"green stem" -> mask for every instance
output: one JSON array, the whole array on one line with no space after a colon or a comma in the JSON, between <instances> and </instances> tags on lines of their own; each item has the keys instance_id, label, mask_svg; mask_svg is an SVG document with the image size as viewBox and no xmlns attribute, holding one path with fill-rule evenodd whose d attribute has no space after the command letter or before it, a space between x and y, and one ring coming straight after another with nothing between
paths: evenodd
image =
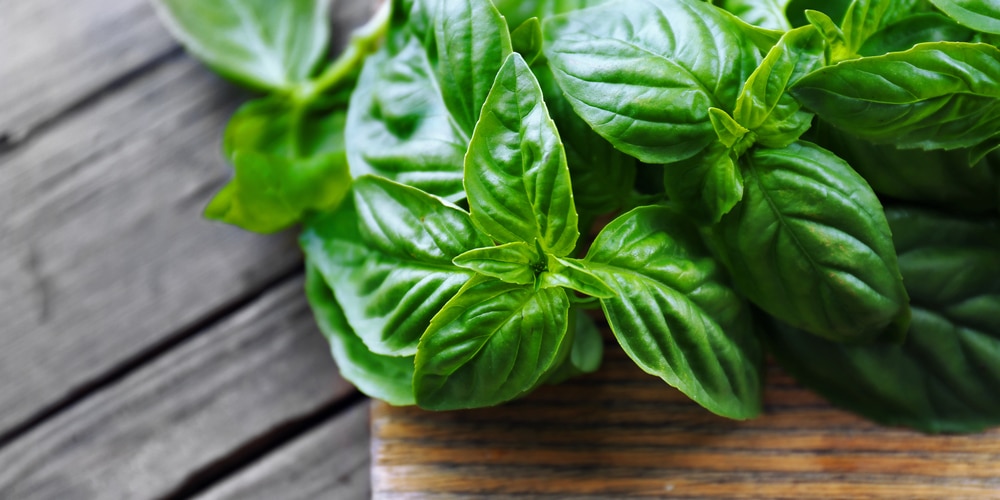
<instances>
[{"instance_id":1,"label":"green stem","mask_svg":"<svg viewBox=\"0 0 1000 500\"><path fill-rule=\"evenodd\" d=\"M390 10L391 1L385 1L372 19L365 25L354 32L347 47L342 54L317 77L292 89L292 97L294 101L304 104L308 104L314 101L317 96L337 85L357 69L368 55L375 51L387 30Z\"/></svg>"}]
</instances>

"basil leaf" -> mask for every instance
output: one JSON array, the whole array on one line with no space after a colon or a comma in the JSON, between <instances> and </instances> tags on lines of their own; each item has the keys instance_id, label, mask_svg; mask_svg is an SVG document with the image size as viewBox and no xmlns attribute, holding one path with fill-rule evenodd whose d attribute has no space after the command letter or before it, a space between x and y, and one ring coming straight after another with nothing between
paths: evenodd
<instances>
[{"instance_id":1,"label":"basil leaf","mask_svg":"<svg viewBox=\"0 0 1000 500\"><path fill-rule=\"evenodd\" d=\"M354 176L373 174L386 177L453 201L465 198L462 182L464 156L483 101L504 58L511 50L508 29L488 0L447 1L435 0L417 0L406 13L397 7L385 46L366 60L350 103L347 129L348 159Z\"/></svg>"},{"instance_id":2,"label":"basil leaf","mask_svg":"<svg viewBox=\"0 0 1000 500\"><path fill-rule=\"evenodd\" d=\"M596 372L600 367L603 356L604 341L601 332L590 317L582 310L570 311L570 320L569 331L574 332L572 346L569 354L559 367L546 378L545 383L550 384L557 384L576 376Z\"/></svg>"},{"instance_id":3,"label":"basil leaf","mask_svg":"<svg viewBox=\"0 0 1000 500\"><path fill-rule=\"evenodd\" d=\"M646 372L660 377L711 411L732 418L751 418L761 410L761 353L754 335L748 306L725 282L724 271L704 247L697 232L683 220L664 207L646 206L626 213L611 223L599 234L586 258L587 268L617 292L615 297L600 300L612 330L627 354Z\"/></svg>"},{"instance_id":4,"label":"basil leaf","mask_svg":"<svg viewBox=\"0 0 1000 500\"><path fill-rule=\"evenodd\" d=\"M909 426L929 432L973 432L1000 423L1000 404L994 394L1000 381L1000 324L995 313L1000 307L1000 232L995 221L974 222L917 210L888 210L887 214L898 244L900 266L914 304L913 319L904 345L876 344L857 346L837 344L780 327L768 332L768 342L779 361L802 382L812 387L836 404L855 411L884 424Z\"/></svg>"},{"instance_id":5,"label":"basil leaf","mask_svg":"<svg viewBox=\"0 0 1000 500\"><path fill-rule=\"evenodd\" d=\"M554 15L586 8L606 3L611 0L493 0L495 5L511 26L519 26L532 17L536 17L542 20Z\"/></svg>"},{"instance_id":6,"label":"basil leaf","mask_svg":"<svg viewBox=\"0 0 1000 500\"><path fill-rule=\"evenodd\" d=\"M544 263L541 258L531 246L523 242L515 242L496 246L474 249L457 256L453 261L457 266L475 271L480 274L516 284L531 284L535 282L536 268Z\"/></svg>"},{"instance_id":7,"label":"basil leaf","mask_svg":"<svg viewBox=\"0 0 1000 500\"><path fill-rule=\"evenodd\" d=\"M728 149L732 148L750 132L725 111L718 108L709 108L709 114L710 120L720 142Z\"/></svg>"},{"instance_id":8,"label":"basil leaf","mask_svg":"<svg viewBox=\"0 0 1000 500\"><path fill-rule=\"evenodd\" d=\"M841 24L841 28L844 33L849 54L855 55L869 37L878 31L882 24L882 19L892 2L888 0L853 0L850 5Z\"/></svg>"},{"instance_id":9,"label":"basil leaf","mask_svg":"<svg viewBox=\"0 0 1000 500\"><path fill-rule=\"evenodd\" d=\"M465 183L472 219L484 232L499 242L540 242L546 251L559 255L567 255L574 249L579 233L565 153L554 124L548 115L538 83L522 57L515 53L509 57L496 76L496 81L487 99L471 140L465 163Z\"/></svg>"},{"instance_id":10,"label":"basil leaf","mask_svg":"<svg viewBox=\"0 0 1000 500\"><path fill-rule=\"evenodd\" d=\"M805 75L823 66L825 62L823 39L813 26L805 26L785 33L780 40L768 53L760 65L746 81L737 100L734 115L735 120L755 133L758 144L768 147L782 148L797 140L811 126L812 114L801 110L798 102L785 92L787 88Z\"/></svg>"},{"instance_id":11,"label":"basil leaf","mask_svg":"<svg viewBox=\"0 0 1000 500\"><path fill-rule=\"evenodd\" d=\"M733 109L739 86L757 64L759 55L755 46L748 40L731 15L709 4L695 0L644 0L613 3L549 18L543 25L546 41L545 52L557 82L580 117L618 149L648 163L671 163L695 156L717 139L708 116L708 108Z\"/></svg>"},{"instance_id":12,"label":"basil leaf","mask_svg":"<svg viewBox=\"0 0 1000 500\"><path fill-rule=\"evenodd\" d=\"M365 394L398 406L416 404L412 388L413 366L413 357L395 357L378 355L371 352L349 325L343 311L317 269L313 265L307 264L306 271L306 295L320 330L330 343L334 359L342 376Z\"/></svg>"},{"instance_id":13,"label":"basil leaf","mask_svg":"<svg viewBox=\"0 0 1000 500\"><path fill-rule=\"evenodd\" d=\"M699 156L665 166L663 170L663 185L670 200L678 205L688 217L698 224L713 224L719 222L724 215L733 209L743 197L744 184L743 177L734 160L732 151L723 143L717 142Z\"/></svg>"},{"instance_id":14,"label":"basil leaf","mask_svg":"<svg viewBox=\"0 0 1000 500\"><path fill-rule=\"evenodd\" d=\"M898 22L888 26L869 37L857 53L862 56L874 56L881 55L891 52L899 52L908 50L918 43L946 41L963 42L969 42L973 40L975 33L946 17L935 13L923 13L904 18Z\"/></svg>"},{"instance_id":15,"label":"basil leaf","mask_svg":"<svg viewBox=\"0 0 1000 500\"><path fill-rule=\"evenodd\" d=\"M784 31L791 29L791 26L785 15L785 9L791 0L722 0L722 6L748 23L765 28Z\"/></svg>"},{"instance_id":16,"label":"basil leaf","mask_svg":"<svg viewBox=\"0 0 1000 500\"><path fill-rule=\"evenodd\" d=\"M743 201L722 220L717 230L722 242L716 249L729 266L736 286L748 299L773 316L812 333L837 341L869 339L904 320L907 309L907 297L900 278L890 232L878 199L861 177L842 160L818 146L800 141L784 149L756 149L741 159L745 184Z\"/></svg>"},{"instance_id":17,"label":"basil leaf","mask_svg":"<svg viewBox=\"0 0 1000 500\"><path fill-rule=\"evenodd\" d=\"M532 67L543 91L545 103L562 139L572 182L575 205L581 220L579 226L585 229L592 227L590 221L596 217L622 208L631 195L636 176L636 159L617 150L606 140L591 129L574 111L555 81L548 64Z\"/></svg>"},{"instance_id":18,"label":"basil leaf","mask_svg":"<svg viewBox=\"0 0 1000 500\"><path fill-rule=\"evenodd\" d=\"M333 216L316 218L308 224L301 238L307 255L323 274L343 308L351 325L374 353L408 357L415 353L418 341L432 318L474 273L451 264L454 258L469 250L490 245L490 241L475 229L467 213L419 190L381 178L363 177L356 180L354 190L355 212L351 206Z\"/></svg>"},{"instance_id":19,"label":"basil leaf","mask_svg":"<svg viewBox=\"0 0 1000 500\"><path fill-rule=\"evenodd\" d=\"M563 289L549 288L538 289L481 277L472 280L435 316L420 343L415 360L414 388L418 405L427 409L442 410L491 406L516 398L541 382L546 374L555 369L565 351L562 345L567 336L569 301Z\"/></svg>"},{"instance_id":20,"label":"basil leaf","mask_svg":"<svg viewBox=\"0 0 1000 500\"><path fill-rule=\"evenodd\" d=\"M513 50L521 55L530 66L536 60L541 53L542 47L542 39L541 24L537 17L532 17L524 22L511 32L511 41Z\"/></svg>"},{"instance_id":21,"label":"basil leaf","mask_svg":"<svg viewBox=\"0 0 1000 500\"><path fill-rule=\"evenodd\" d=\"M907 51L847 61L815 71L799 80L791 89L792 94L808 108L833 125L875 143L891 143L901 148L950 149L975 146L997 135L1000 122L1000 49L984 44L938 42L919 44Z\"/></svg>"},{"instance_id":22,"label":"basil leaf","mask_svg":"<svg viewBox=\"0 0 1000 500\"><path fill-rule=\"evenodd\" d=\"M1000 5L990 1L978 0L930 0L934 5L950 17L962 24L978 31L996 34L1000 34Z\"/></svg>"},{"instance_id":23,"label":"basil leaf","mask_svg":"<svg viewBox=\"0 0 1000 500\"><path fill-rule=\"evenodd\" d=\"M295 223L309 210L332 210L340 204L350 187L351 179L344 152L343 134L344 114L338 107L313 109L294 107L282 100L272 98L253 101L242 106L229 123L224 141L226 154L235 167L235 176L213 199L205 209L205 217L236 225L251 231L269 233L284 229Z\"/></svg>"},{"instance_id":24,"label":"basil leaf","mask_svg":"<svg viewBox=\"0 0 1000 500\"><path fill-rule=\"evenodd\" d=\"M999 199L997 189L1000 185L1000 157L994 155L971 167L965 165L967 154L966 150L940 151L900 150L888 145L877 146L850 136L821 122L815 127L817 142L823 147L835 151L868 182L876 193L897 199L916 202L969 213L995 212Z\"/></svg>"},{"instance_id":25,"label":"basil leaf","mask_svg":"<svg viewBox=\"0 0 1000 500\"><path fill-rule=\"evenodd\" d=\"M328 22L329 0L290 0L277 2L266 0L155 0L153 4L171 33L192 53L223 76L254 88L274 90L288 90L308 80L327 51L330 37Z\"/></svg>"},{"instance_id":26,"label":"basil leaf","mask_svg":"<svg viewBox=\"0 0 1000 500\"><path fill-rule=\"evenodd\" d=\"M615 291L608 286L603 280L592 273L587 267L586 263L574 259L549 256L547 271L541 274L541 288L556 287L568 288L592 297L603 298L610 298L616 295Z\"/></svg>"},{"instance_id":27,"label":"basil leaf","mask_svg":"<svg viewBox=\"0 0 1000 500\"><path fill-rule=\"evenodd\" d=\"M830 19L843 20L850 5L851 0L790 0L785 10L787 16L793 27L800 27L811 23L807 18L806 11L817 11L822 13Z\"/></svg>"}]
</instances>

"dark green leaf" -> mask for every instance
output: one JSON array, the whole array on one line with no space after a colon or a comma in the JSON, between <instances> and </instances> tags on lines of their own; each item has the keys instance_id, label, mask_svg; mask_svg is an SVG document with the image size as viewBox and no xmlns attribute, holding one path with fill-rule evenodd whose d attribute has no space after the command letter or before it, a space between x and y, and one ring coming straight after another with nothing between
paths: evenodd
<instances>
[{"instance_id":1,"label":"dark green leaf","mask_svg":"<svg viewBox=\"0 0 1000 500\"><path fill-rule=\"evenodd\" d=\"M491 406L516 398L544 380L544 376L556 368L565 352L562 344L567 339L569 300L564 290L556 288L535 289L529 286L511 284L487 278L474 278L435 316L420 342L415 361L414 387L418 406L429 409L442 410Z\"/></svg>"},{"instance_id":2,"label":"dark green leaf","mask_svg":"<svg viewBox=\"0 0 1000 500\"><path fill-rule=\"evenodd\" d=\"M897 199L929 204L969 213L995 212L999 199L997 189L1000 184L1000 162L995 159L984 160L970 168L966 164L966 150L941 151L900 150L888 145L876 146L834 129L821 122L815 128L817 142L822 146L836 152L852 166L871 186L876 193Z\"/></svg>"},{"instance_id":3,"label":"dark green leaf","mask_svg":"<svg viewBox=\"0 0 1000 500\"><path fill-rule=\"evenodd\" d=\"M537 17L531 17L511 32L511 41L513 50L521 54L525 61L530 65L536 60L541 53L542 47L542 39L541 24Z\"/></svg>"},{"instance_id":4,"label":"dark green leaf","mask_svg":"<svg viewBox=\"0 0 1000 500\"><path fill-rule=\"evenodd\" d=\"M793 27L799 27L810 23L806 16L805 11L810 10L822 12L828 18L839 21L844 19L846 13L851 1L849 0L790 0L785 10L787 16Z\"/></svg>"},{"instance_id":5,"label":"dark green leaf","mask_svg":"<svg viewBox=\"0 0 1000 500\"><path fill-rule=\"evenodd\" d=\"M996 389L1000 384L1000 322L996 313L1000 306L1000 232L995 221L979 223L915 210L890 210L887 214L897 242L900 265L914 304L913 319L904 345L876 344L861 346L837 344L782 327L768 332L768 341L777 358L801 381L817 390L833 402L885 424L910 426L929 432L974 432L1000 423L1000 401L996 397Z\"/></svg>"},{"instance_id":6,"label":"dark green leaf","mask_svg":"<svg viewBox=\"0 0 1000 500\"><path fill-rule=\"evenodd\" d=\"M670 200L679 205L686 215L699 224L715 224L742 199L744 187L743 177L734 160L732 151L720 142L718 142L701 154L692 158L665 166L663 170L663 181L665 190Z\"/></svg>"},{"instance_id":7,"label":"dark green leaf","mask_svg":"<svg viewBox=\"0 0 1000 500\"><path fill-rule=\"evenodd\" d=\"M935 6L960 23L976 30L1000 35L1000 4L990 0L930 0Z\"/></svg>"},{"instance_id":8,"label":"dark green leaf","mask_svg":"<svg viewBox=\"0 0 1000 500\"><path fill-rule=\"evenodd\" d=\"M493 246L471 250L458 256L453 260L454 264L460 267L472 270L480 274L516 284L534 284L536 275L535 267L545 263L533 247L523 242L516 242Z\"/></svg>"},{"instance_id":9,"label":"dark green leaf","mask_svg":"<svg viewBox=\"0 0 1000 500\"><path fill-rule=\"evenodd\" d=\"M907 298L900 278L890 234L880 203L864 180L843 161L831 153L812 144L800 141L784 149L757 149L742 158L745 185L743 201L722 220L718 229L722 242L714 248L728 264L738 289L750 300L770 314L809 332L838 341L867 339L879 334L906 316Z\"/></svg>"},{"instance_id":10,"label":"dark green leaf","mask_svg":"<svg viewBox=\"0 0 1000 500\"><path fill-rule=\"evenodd\" d=\"M465 181L473 221L486 233L499 242L525 242L531 244L538 240L547 252L560 256L569 254L574 248L578 237L577 221L566 158L556 127L548 115L538 83L522 57L515 52L504 64L497 75L495 84L484 106L466 156Z\"/></svg>"},{"instance_id":11,"label":"dark green leaf","mask_svg":"<svg viewBox=\"0 0 1000 500\"><path fill-rule=\"evenodd\" d=\"M695 0L643 0L609 4L553 17L544 22L545 52L557 81L577 113L595 130L619 149L649 163L669 163L694 157L717 139L709 119L708 108L733 109L740 85L759 62L759 53L740 28L737 18L706 3Z\"/></svg>"},{"instance_id":12,"label":"dark green leaf","mask_svg":"<svg viewBox=\"0 0 1000 500\"><path fill-rule=\"evenodd\" d=\"M725 283L725 272L703 246L697 232L682 219L663 207L650 206L636 209L618 218L607 226L596 239L586 259L588 269L617 292L617 296L600 300L614 334L628 355L646 372L658 376L713 412L732 418L751 418L761 410L760 349L753 334L749 308L743 299Z\"/></svg>"},{"instance_id":13,"label":"dark green leaf","mask_svg":"<svg viewBox=\"0 0 1000 500\"><path fill-rule=\"evenodd\" d=\"M414 357L397 357L377 355L371 352L349 325L343 311L317 269L311 265L307 265L306 284L306 295L320 329L331 345L333 356L341 375L368 396L382 400L394 405L415 405L412 385Z\"/></svg>"},{"instance_id":14,"label":"dark green leaf","mask_svg":"<svg viewBox=\"0 0 1000 500\"><path fill-rule=\"evenodd\" d=\"M340 204L350 187L351 180L344 151L344 114L336 104L331 108L306 109L278 99L262 99L245 104L232 118L225 132L224 150L235 168L235 177L215 197L205 210L206 217L236 225L255 232L268 233L283 229L295 223L309 210L331 210Z\"/></svg>"},{"instance_id":15,"label":"dark green leaf","mask_svg":"<svg viewBox=\"0 0 1000 500\"><path fill-rule=\"evenodd\" d=\"M308 224L302 236L302 243L311 261L320 269L343 308L351 325L372 351L380 354L402 356L412 355L430 320L474 273L454 265L451 260L469 250L487 246L492 243L474 228L467 213L421 191L380 178L362 177L354 182L356 213L348 207L331 216L317 218Z\"/></svg>"},{"instance_id":16,"label":"dark green leaf","mask_svg":"<svg viewBox=\"0 0 1000 500\"><path fill-rule=\"evenodd\" d=\"M617 150L606 140L595 132L576 114L556 83L547 64L532 67L543 91L545 102L562 140L567 158L576 208L579 214L581 228L588 229L591 225L587 222L597 216L609 213L622 208L631 194L636 175L636 159Z\"/></svg>"},{"instance_id":17,"label":"dark green leaf","mask_svg":"<svg viewBox=\"0 0 1000 500\"><path fill-rule=\"evenodd\" d=\"M603 336L593 320L582 310L570 310L570 331L574 332L573 341L569 355L555 371L549 375L545 382L549 384L557 384L579 375L596 372L600 367L603 356Z\"/></svg>"},{"instance_id":18,"label":"dark green leaf","mask_svg":"<svg viewBox=\"0 0 1000 500\"><path fill-rule=\"evenodd\" d=\"M722 7L749 23L764 28L785 31L792 28L785 14L785 10L790 0L722 0Z\"/></svg>"},{"instance_id":19,"label":"dark green leaf","mask_svg":"<svg viewBox=\"0 0 1000 500\"><path fill-rule=\"evenodd\" d=\"M890 7L893 0L853 0L847 10L841 28L845 36L848 52L852 56L856 54L868 38L878 31L882 24L883 16Z\"/></svg>"},{"instance_id":20,"label":"dark green leaf","mask_svg":"<svg viewBox=\"0 0 1000 500\"><path fill-rule=\"evenodd\" d=\"M811 126L812 114L802 111L798 102L785 91L799 79L824 65L824 47L823 39L813 26L805 26L788 32L780 40L768 53L760 65L743 85L734 113L735 120L755 133L757 142L766 147L782 148L798 139Z\"/></svg>"},{"instance_id":21,"label":"dark green leaf","mask_svg":"<svg viewBox=\"0 0 1000 500\"><path fill-rule=\"evenodd\" d=\"M919 44L907 51L846 61L816 71L799 80L792 88L793 95L822 118L837 127L876 143L892 143L902 148L951 149L974 146L995 136L1000 128L1000 51L990 45L945 42Z\"/></svg>"},{"instance_id":22,"label":"dark green leaf","mask_svg":"<svg viewBox=\"0 0 1000 500\"><path fill-rule=\"evenodd\" d=\"M153 0L161 18L173 34L193 54L222 75L252 87L274 90L288 90L308 79L328 49L329 37L329 0Z\"/></svg>"},{"instance_id":23,"label":"dark green leaf","mask_svg":"<svg viewBox=\"0 0 1000 500\"><path fill-rule=\"evenodd\" d=\"M972 41L975 33L944 16L934 13L924 13L904 18L899 22L888 26L871 36L857 53L862 56L874 56L909 50L918 43L943 41L966 42Z\"/></svg>"}]
</instances>

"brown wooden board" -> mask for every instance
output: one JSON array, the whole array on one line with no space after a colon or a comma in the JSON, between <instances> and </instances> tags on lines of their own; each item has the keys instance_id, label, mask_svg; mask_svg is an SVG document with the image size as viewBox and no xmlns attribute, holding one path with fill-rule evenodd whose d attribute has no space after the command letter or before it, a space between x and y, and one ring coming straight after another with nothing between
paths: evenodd
<instances>
[{"instance_id":1,"label":"brown wooden board","mask_svg":"<svg viewBox=\"0 0 1000 500\"><path fill-rule=\"evenodd\" d=\"M1000 429L977 435L930 436L907 430L882 427L834 408L774 368L769 370L765 416L741 423L714 416L656 378L642 373L616 346L608 345L604 367L596 374L541 389L527 398L492 409L437 413L378 404L373 405L372 481L375 498L454 498L527 496L618 498L632 496L698 498L933 498L985 497L1000 498Z\"/></svg>"},{"instance_id":2,"label":"brown wooden board","mask_svg":"<svg viewBox=\"0 0 1000 500\"><path fill-rule=\"evenodd\" d=\"M269 435L353 393L352 387L338 376L325 341L319 333L303 296L301 277L283 283L231 317L27 433L0 452L0 499L65 500L156 498L183 489L184 484L197 479L197 474L265 444ZM332 450L328 460L339 462L345 450ZM350 439L361 439L364 433L356 433ZM357 460L356 453L342 460Z\"/></svg>"},{"instance_id":3,"label":"brown wooden board","mask_svg":"<svg viewBox=\"0 0 1000 500\"><path fill-rule=\"evenodd\" d=\"M327 498L342 500L363 500L371 497L370 474L369 404L365 400L274 452L197 498L197 500L308 500Z\"/></svg>"}]
</instances>

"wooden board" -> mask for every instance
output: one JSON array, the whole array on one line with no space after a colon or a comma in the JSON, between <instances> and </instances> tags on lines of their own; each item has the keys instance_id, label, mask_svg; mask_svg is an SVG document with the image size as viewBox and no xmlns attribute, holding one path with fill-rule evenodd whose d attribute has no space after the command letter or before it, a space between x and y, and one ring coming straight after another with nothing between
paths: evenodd
<instances>
[{"instance_id":1,"label":"wooden board","mask_svg":"<svg viewBox=\"0 0 1000 500\"><path fill-rule=\"evenodd\" d=\"M364 401L274 452L203 495L197 497L198 500L310 500L333 497L338 500L363 500L371 497L370 476L369 403Z\"/></svg>"},{"instance_id":2,"label":"wooden board","mask_svg":"<svg viewBox=\"0 0 1000 500\"><path fill-rule=\"evenodd\" d=\"M145 366L109 388L94 395L38 427L0 451L0 498L24 500L65 500L159 498L196 479L200 473L263 445L285 426L353 393L353 389L337 375L325 341L317 330L302 293L302 278L293 279L282 284L237 314ZM338 450L328 459L339 461ZM346 440L363 438L363 432ZM355 453L346 459L360 459Z\"/></svg>"},{"instance_id":3,"label":"wooden board","mask_svg":"<svg viewBox=\"0 0 1000 500\"><path fill-rule=\"evenodd\" d=\"M0 326L0 433L58 404L98 378L156 349L248 299L278 278L300 268L301 257L293 233L264 237L201 218L202 207L231 174L219 151L223 126L238 102L247 97L185 56L169 61L82 112L65 119L28 144L0 156Z\"/></svg>"},{"instance_id":4,"label":"wooden board","mask_svg":"<svg viewBox=\"0 0 1000 500\"><path fill-rule=\"evenodd\" d=\"M410 408L394 408L380 403L373 406L373 487L376 498L466 497L532 495L561 498L646 496L696 498L915 498L1000 497L1000 430L972 436L929 436L906 430L884 428L832 407L772 368L766 394L766 416L741 423L713 416L658 380L639 371L618 348L609 344L604 367L598 373L555 387L544 387L528 398L493 409L439 413Z\"/></svg>"},{"instance_id":5,"label":"wooden board","mask_svg":"<svg viewBox=\"0 0 1000 500\"><path fill-rule=\"evenodd\" d=\"M177 45L160 25L148 0L43 0L15 1L0 2L4 11L0 18L0 47L4 48L0 62L0 148L22 141L30 134L107 89L108 84L124 79L168 54L178 52Z\"/></svg>"}]
</instances>

